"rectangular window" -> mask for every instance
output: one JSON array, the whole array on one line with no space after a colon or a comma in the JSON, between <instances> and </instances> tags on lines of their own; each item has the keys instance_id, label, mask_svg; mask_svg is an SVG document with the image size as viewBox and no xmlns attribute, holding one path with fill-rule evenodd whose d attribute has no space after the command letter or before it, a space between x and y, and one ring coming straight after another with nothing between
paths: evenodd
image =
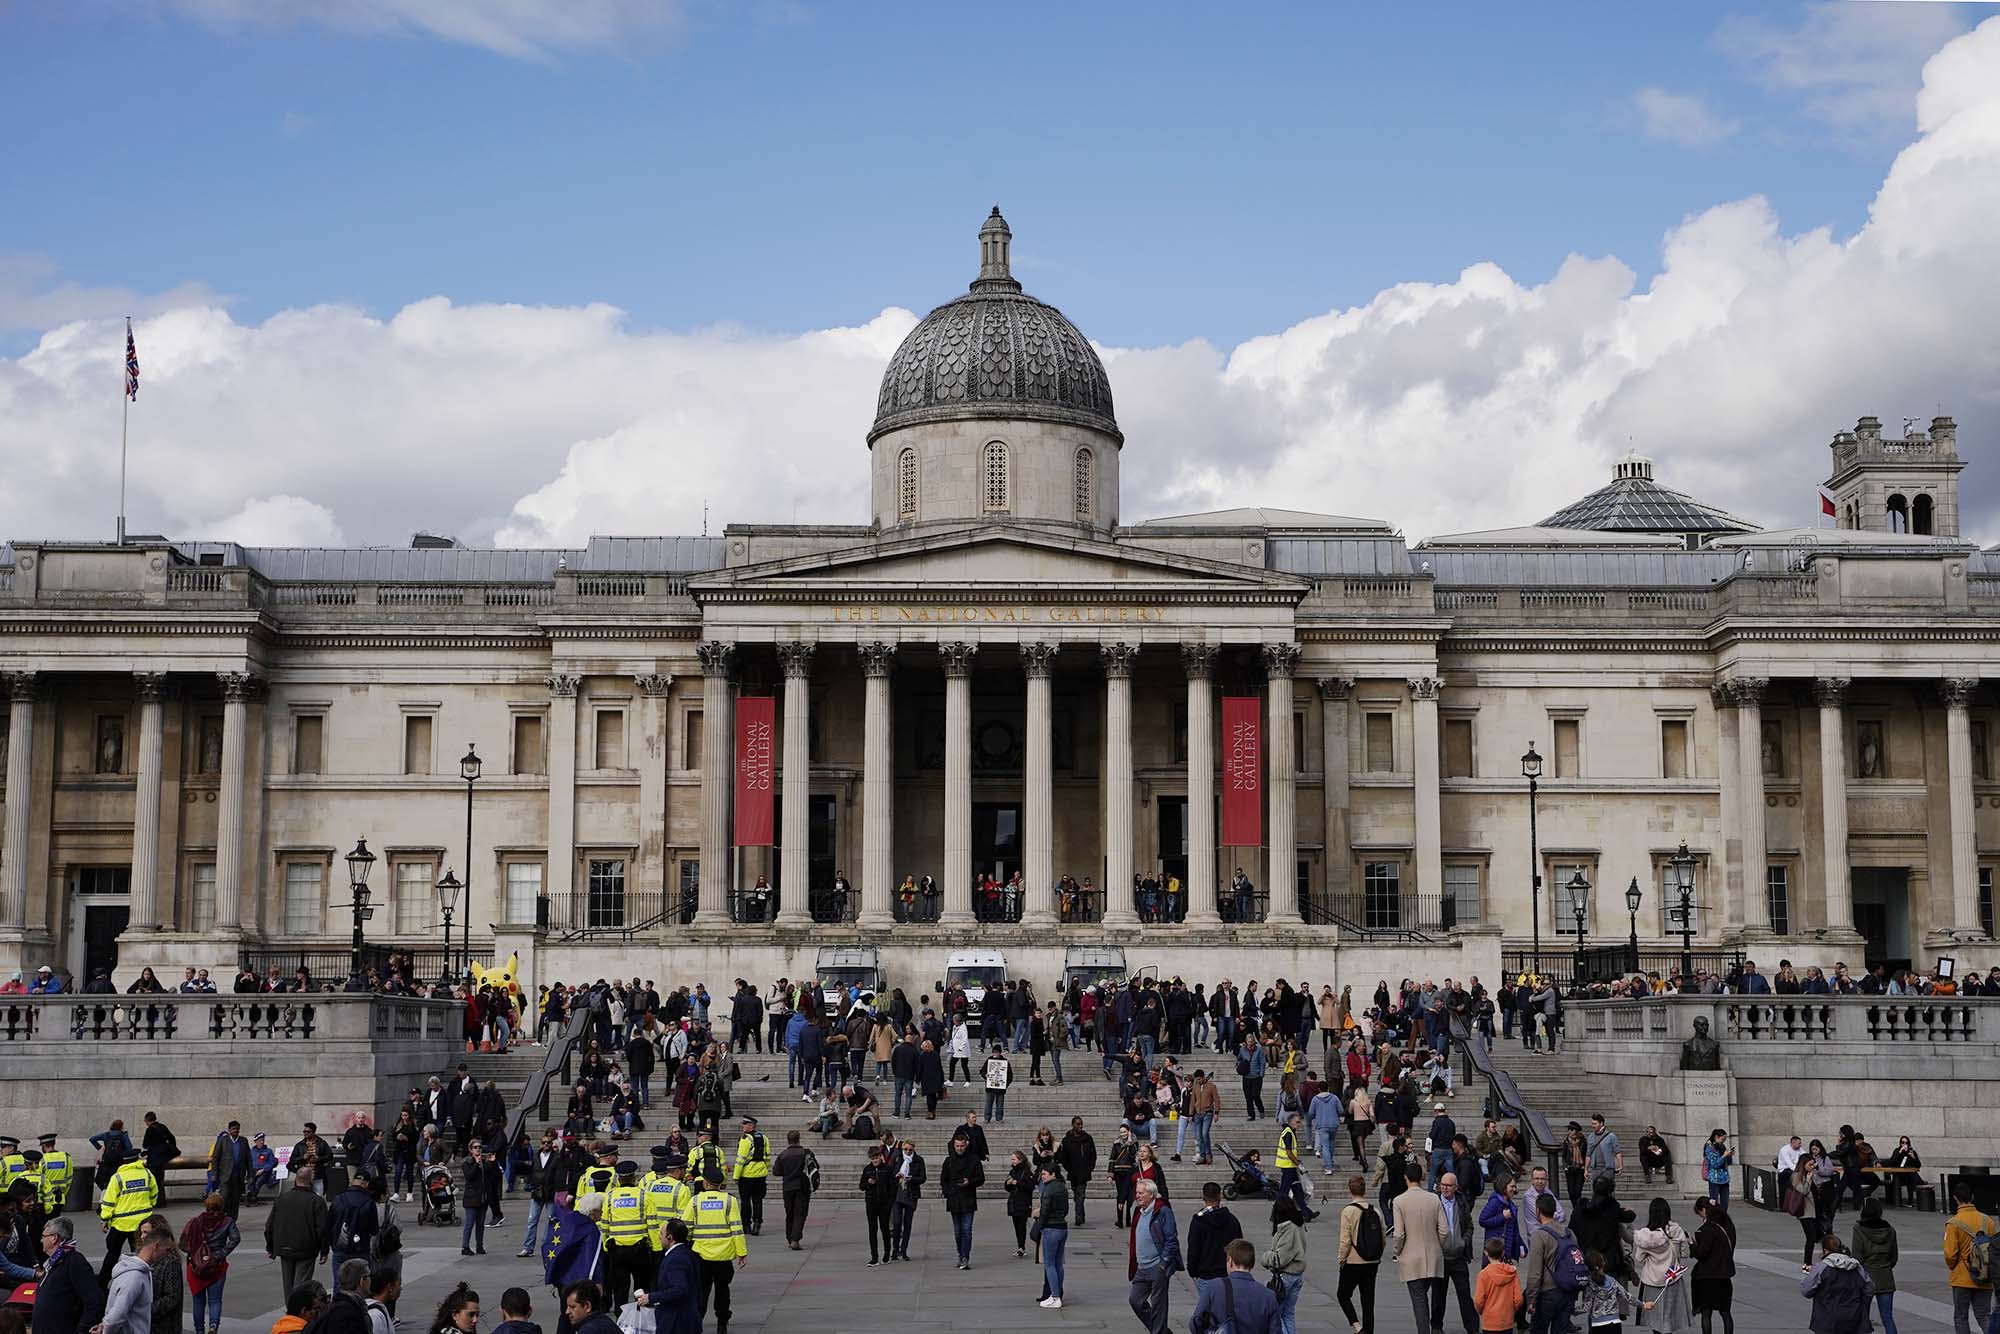
<instances>
[{"instance_id":1,"label":"rectangular window","mask_svg":"<svg viewBox=\"0 0 2000 1334\"><path fill-rule=\"evenodd\" d=\"M1676 873L1671 863L1663 861L1657 864L1655 900L1658 904L1660 916L1660 930L1663 935L1679 935L1684 927ZM1689 898L1688 925L1697 936L1701 933L1700 867L1697 863Z\"/></svg>"},{"instance_id":2,"label":"rectangular window","mask_svg":"<svg viewBox=\"0 0 2000 1334\"><path fill-rule=\"evenodd\" d=\"M1993 868L1989 866L1982 866L1978 873L1978 901L1977 906L1979 921L1982 929L1989 938L1996 936L1995 927Z\"/></svg>"},{"instance_id":3,"label":"rectangular window","mask_svg":"<svg viewBox=\"0 0 2000 1334\"><path fill-rule=\"evenodd\" d=\"M538 775L546 773L543 743L543 718L538 715L519 715L513 721L513 772L518 775Z\"/></svg>"},{"instance_id":4,"label":"rectangular window","mask_svg":"<svg viewBox=\"0 0 2000 1334\"><path fill-rule=\"evenodd\" d=\"M592 859L588 862L586 924L590 928L622 928L626 921L625 882L625 863L623 859Z\"/></svg>"},{"instance_id":5,"label":"rectangular window","mask_svg":"<svg viewBox=\"0 0 2000 1334\"><path fill-rule=\"evenodd\" d=\"M1364 926L1369 929L1399 929L1402 924L1402 908L1400 892L1400 863L1387 861L1363 862Z\"/></svg>"},{"instance_id":6,"label":"rectangular window","mask_svg":"<svg viewBox=\"0 0 2000 1334\"><path fill-rule=\"evenodd\" d=\"M1681 719L1668 719L1661 722L1661 777L1671 779L1682 779L1688 777L1688 722Z\"/></svg>"},{"instance_id":7,"label":"rectangular window","mask_svg":"<svg viewBox=\"0 0 2000 1334\"><path fill-rule=\"evenodd\" d=\"M1473 776L1473 724L1470 718L1446 718L1443 727L1443 773L1446 778L1469 778Z\"/></svg>"},{"instance_id":8,"label":"rectangular window","mask_svg":"<svg viewBox=\"0 0 2000 1334\"><path fill-rule=\"evenodd\" d=\"M704 711L690 708L684 716L683 757L683 769L694 770L702 768L703 756ZM818 710L814 710L812 716L818 718Z\"/></svg>"},{"instance_id":9,"label":"rectangular window","mask_svg":"<svg viewBox=\"0 0 2000 1334\"><path fill-rule=\"evenodd\" d=\"M283 903L283 924L286 935L318 935L323 929L323 901L322 896L324 869L321 863L308 861L293 861L285 864Z\"/></svg>"},{"instance_id":10,"label":"rectangular window","mask_svg":"<svg viewBox=\"0 0 2000 1334\"><path fill-rule=\"evenodd\" d=\"M1394 770L1393 715L1386 712L1370 712L1365 715L1365 769L1372 773L1388 773Z\"/></svg>"},{"instance_id":11,"label":"rectangular window","mask_svg":"<svg viewBox=\"0 0 2000 1334\"><path fill-rule=\"evenodd\" d=\"M395 863L393 897L394 931L397 935L423 934L431 928L433 921L432 903L435 880L431 863L424 861L399 861Z\"/></svg>"},{"instance_id":12,"label":"rectangular window","mask_svg":"<svg viewBox=\"0 0 2000 1334\"><path fill-rule=\"evenodd\" d=\"M508 862L505 867L506 883L506 920L513 925L532 925L536 920L537 901L541 895L543 878L543 866L538 862Z\"/></svg>"},{"instance_id":13,"label":"rectangular window","mask_svg":"<svg viewBox=\"0 0 2000 1334\"><path fill-rule=\"evenodd\" d=\"M693 904L698 894L700 873L700 862L698 858L684 858L680 861L678 881L682 911L675 919L685 925L692 920Z\"/></svg>"},{"instance_id":14,"label":"rectangular window","mask_svg":"<svg viewBox=\"0 0 2000 1334\"><path fill-rule=\"evenodd\" d=\"M1481 919L1480 888L1480 866L1476 863L1448 863L1443 868L1444 890L1444 924L1449 927L1460 927L1479 923Z\"/></svg>"},{"instance_id":15,"label":"rectangular window","mask_svg":"<svg viewBox=\"0 0 2000 1334\"><path fill-rule=\"evenodd\" d=\"M1554 741L1554 778L1575 778L1581 776L1580 752L1581 720L1574 718L1561 718L1553 721Z\"/></svg>"},{"instance_id":16,"label":"rectangular window","mask_svg":"<svg viewBox=\"0 0 2000 1334\"><path fill-rule=\"evenodd\" d=\"M191 867L191 928L197 934L212 931L216 918L216 869L214 863L198 863Z\"/></svg>"},{"instance_id":17,"label":"rectangular window","mask_svg":"<svg viewBox=\"0 0 2000 1334\"><path fill-rule=\"evenodd\" d=\"M1771 927L1774 933L1784 935L1790 933L1789 910L1789 885L1788 868L1781 864L1767 866L1767 905Z\"/></svg>"},{"instance_id":18,"label":"rectangular window","mask_svg":"<svg viewBox=\"0 0 2000 1334\"><path fill-rule=\"evenodd\" d=\"M324 718L319 715L297 715L294 721L294 735L293 772L300 774L316 774L322 772Z\"/></svg>"},{"instance_id":19,"label":"rectangular window","mask_svg":"<svg viewBox=\"0 0 2000 1334\"><path fill-rule=\"evenodd\" d=\"M1572 889L1572 881L1580 874L1588 878L1591 869L1587 864L1573 863L1552 864L1548 895L1556 934L1575 936L1578 931L1576 910L1580 903L1584 912L1583 923L1586 934L1593 929L1594 907L1592 900L1594 886L1580 891Z\"/></svg>"},{"instance_id":20,"label":"rectangular window","mask_svg":"<svg viewBox=\"0 0 2000 1334\"><path fill-rule=\"evenodd\" d=\"M625 713L617 709L602 709L595 713L595 767L601 770L625 768Z\"/></svg>"},{"instance_id":21,"label":"rectangular window","mask_svg":"<svg viewBox=\"0 0 2000 1334\"><path fill-rule=\"evenodd\" d=\"M426 775L432 773L432 748L433 718L423 715L414 715L405 718L404 759L403 772L407 775Z\"/></svg>"}]
</instances>

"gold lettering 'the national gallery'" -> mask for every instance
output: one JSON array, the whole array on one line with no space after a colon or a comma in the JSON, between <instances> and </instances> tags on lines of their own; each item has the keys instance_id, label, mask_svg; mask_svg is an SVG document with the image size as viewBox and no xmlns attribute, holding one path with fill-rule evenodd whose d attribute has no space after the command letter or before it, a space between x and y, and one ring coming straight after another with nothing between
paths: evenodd
<instances>
[{"instance_id":1,"label":"gold lettering 'the national gallery'","mask_svg":"<svg viewBox=\"0 0 2000 1334\"><path fill-rule=\"evenodd\" d=\"M1036 624L1040 623L1101 625L1163 623L1164 610L1154 607L1110 605L973 605L877 604L854 606L836 606L830 609L830 619L837 623L982 624Z\"/></svg>"}]
</instances>

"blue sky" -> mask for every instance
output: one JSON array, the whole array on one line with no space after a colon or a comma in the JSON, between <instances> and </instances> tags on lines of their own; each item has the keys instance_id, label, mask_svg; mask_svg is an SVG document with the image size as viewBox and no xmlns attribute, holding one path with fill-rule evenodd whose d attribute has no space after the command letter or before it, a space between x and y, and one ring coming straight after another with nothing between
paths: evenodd
<instances>
[{"instance_id":1,"label":"blue sky","mask_svg":"<svg viewBox=\"0 0 2000 1334\"><path fill-rule=\"evenodd\" d=\"M496 543L579 542L594 533L695 532L703 521L865 521L868 424L882 367L918 314L961 291L975 270L974 231L995 201L1013 223L1017 274L1104 349L1124 432L1125 518L1258 503L1388 518L1414 536L1531 523L1598 484L1627 448L1653 455L1663 482L1773 526L1812 522L1831 435L1856 420L1954 414L1976 459L1999 431L2000 6L1899 3L1449 6L830 5L700 0L0 0L0 459L0 538L107 532L118 459L122 315L137 316L145 385L131 418L133 529L264 543L398 542L418 527ZM2000 540L2000 467L1964 478L1967 533Z\"/></svg>"},{"instance_id":2,"label":"blue sky","mask_svg":"<svg viewBox=\"0 0 2000 1334\"><path fill-rule=\"evenodd\" d=\"M521 57L408 29L345 31L288 21L198 22L177 6L83 2L58 15L33 5L0 11L0 93L11 125L8 174L19 193L0 227L0 250L43 257L68 282L155 291L195 282L229 296L240 319L329 300L383 312L436 292L460 301L613 302L646 327L797 330L858 321L891 304L923 310L965 282L977 218L997 200L1014 223L1024 276L1102 342L1132 347L1203 337L1224 345L1412 279L1448 280L1467 264L1490 259L1523 281L1547 277L1569 253L1614 254L1649 277L1667 229L1707 205L1761 192L1792 230L1854 227L1907 125L1829 126L1750 49L1741 27L1795 32L1807 10L1723 5L1323 6L1284 8L1101 5L975 6L692 6L671 23ZM1648 87L1702 100L1733 133L1693 145L1655 137L1633 98ZM1911 26L1935 31L1939 16L1907 5Z\"/></svg>"}]
</instances>

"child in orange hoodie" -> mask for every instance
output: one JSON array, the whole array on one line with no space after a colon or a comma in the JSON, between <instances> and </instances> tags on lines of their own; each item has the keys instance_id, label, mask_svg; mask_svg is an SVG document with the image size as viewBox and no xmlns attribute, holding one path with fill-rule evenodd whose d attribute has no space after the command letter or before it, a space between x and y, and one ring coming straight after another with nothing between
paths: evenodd
<instances>
[{"instance_id":1,"label":"child in orange hoodie","mask_svg":"<svg viewBox=\"0 0 2000 1334\"><path fill-rule=\"evenodd\" d=\"M1524 1300L1519 1284L1516 1266L1504 1259L1504 1243L1497 1237L1487 1241L1485 1247L1486 1264L1477 1277L1473 1297L1474 1305L1479 1314L1482 1334L1512 1334Z\"/></svg>"}]
</instances>

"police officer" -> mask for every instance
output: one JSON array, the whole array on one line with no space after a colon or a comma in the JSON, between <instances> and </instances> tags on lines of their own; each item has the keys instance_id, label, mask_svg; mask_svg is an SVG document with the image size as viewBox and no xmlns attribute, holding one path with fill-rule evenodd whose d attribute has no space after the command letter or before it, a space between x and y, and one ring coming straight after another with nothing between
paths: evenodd
<instances>
[{"instance_id":1,"label":"police officer","mask_svg":"<svg viewBox=\"0 0 2000 1334\"><path fill-rule=\"evenodd\" d=\"M747 1266L747 1244L737 1200L723 1189L724 1175L719 1167L706 1174L703 1189L693 1197L689 1210L691 1244L699 1262L700 1291L699 1310L705 1320L713 1293L718 1334L726 1334L731 1313L730 1286L734 1270Z\"/></svg>"},{"instance_id":2,"label":"police officer","mask_svg":"<svg viewBox=\"0 0 2000 1334\"><path fill-rule=\"evenodd\" d=\"M699 1133L698 1143L689 1160L689 1174L696 1182L705 1182L711 1174L722 1174L725 1170L724 1154L719 1145L715 1144L710 1130L702 1129Z\"/></svg>"},{"instance_id":3,"label":"police officer","mask_svg":"<svg viewBox=\"0 0 2000 1334\"><path fill-rule=\"evenodd\" d=\"M600 1145L596 1150L598 1164L584 1170L579 1177L573 1195L579 1201L585 1194L607 1194L616 1183L616 1149L607 1145Z\"/></svg>"},{"instance_id":4,"label":"police officer","mask_svg":"<svg viewBox=\"0 0 2000 1334\"><path fill-rule=\"evenodd\" d=\"M734 1171L748 1235L760 1235L771 1157L767 1139L757 1129L758 1123L755 1117L747 1116L741 1119L743 1133L737 1147Z\"/></svg>"},{"instance_id":5,"label":"police officer","mask_svg":"<svg viewBox=\"0 0 2000 1334\"><path fill-rule=\"evenodd\" d=\"M645 1196L637 1184L638 1165L628 1160L616 1164L617 1182L606 1193L598 1224L604 1248L606 1276L615 1302L621 1305L626 1301L635 1282L642 1291L650 1281L654 1265L645 1214Z\"/></svg>"},{"instance_id":6,"label":"police officer","mask_svg":"<svg viewBox=\"0 0 2000 1334\"><path fill-rule=\"evenodd\" d=\"M1292 1112L1279 1133L1274 1165L1280 1170L1280 1183L1283 1194L1293 1200L1304 1220L1309 1221L1317 1215L1307 1202L1302 1182L1300 1166L1299 1134L1302 1124L1300 1113Z\"/></svg>"},{"instance_id":7,"label":"police officer","mask_svg":"<svg viewBox=\"0 0 2000 1334\"><path fill-rule=\"evenodd\" d=\"M99 1212L107 1235L107 1251L99 1273L99 1282L108 1286L112 1269L121 1250L132 1245L136 1254L136 1232L145 1218L155 1211L159 1202L158 1182L143 1160L133 1159L118 1167L105 1187Z\"/></svg>"},{"instance_id":8,"label":"police officer","mask_svg":"<svg viewBox=\"0 0 2000 1334\"><path fill-rule=\"evenodd\" d=\"M20 1150L18 1137L0 1134L0 1190L4 1190L26 1172L26 1161Z\"/></svg>"},{"instance_id":9,"label":"police officer","mask_svg":"<svg viewBox=\"0 0 2000 1334\"><path fill-rule=\"evenodd\" d=\"M638 1183L645 1198L648 1242L660 1253L667 1247L661 1239L666 1221L671 1218L686 1218L694 1192L684 1180L687 1164L686 1158L662 1146L652 1150L653 1168Z\"/></svg>"},{"instance_id":10,"label":"police officer","mask_svg":"<svg viewBox=\"0 0 2000 1334\"><path fill-rule=\"evenodd\" d=\"M63 1212L67 1204L75 1173L73 1160L68 1153L57 1148L57 1135L52 1132L39 1136L42 1159L42 1206L50 1217Z\"/></svg>"}]
</instances>

